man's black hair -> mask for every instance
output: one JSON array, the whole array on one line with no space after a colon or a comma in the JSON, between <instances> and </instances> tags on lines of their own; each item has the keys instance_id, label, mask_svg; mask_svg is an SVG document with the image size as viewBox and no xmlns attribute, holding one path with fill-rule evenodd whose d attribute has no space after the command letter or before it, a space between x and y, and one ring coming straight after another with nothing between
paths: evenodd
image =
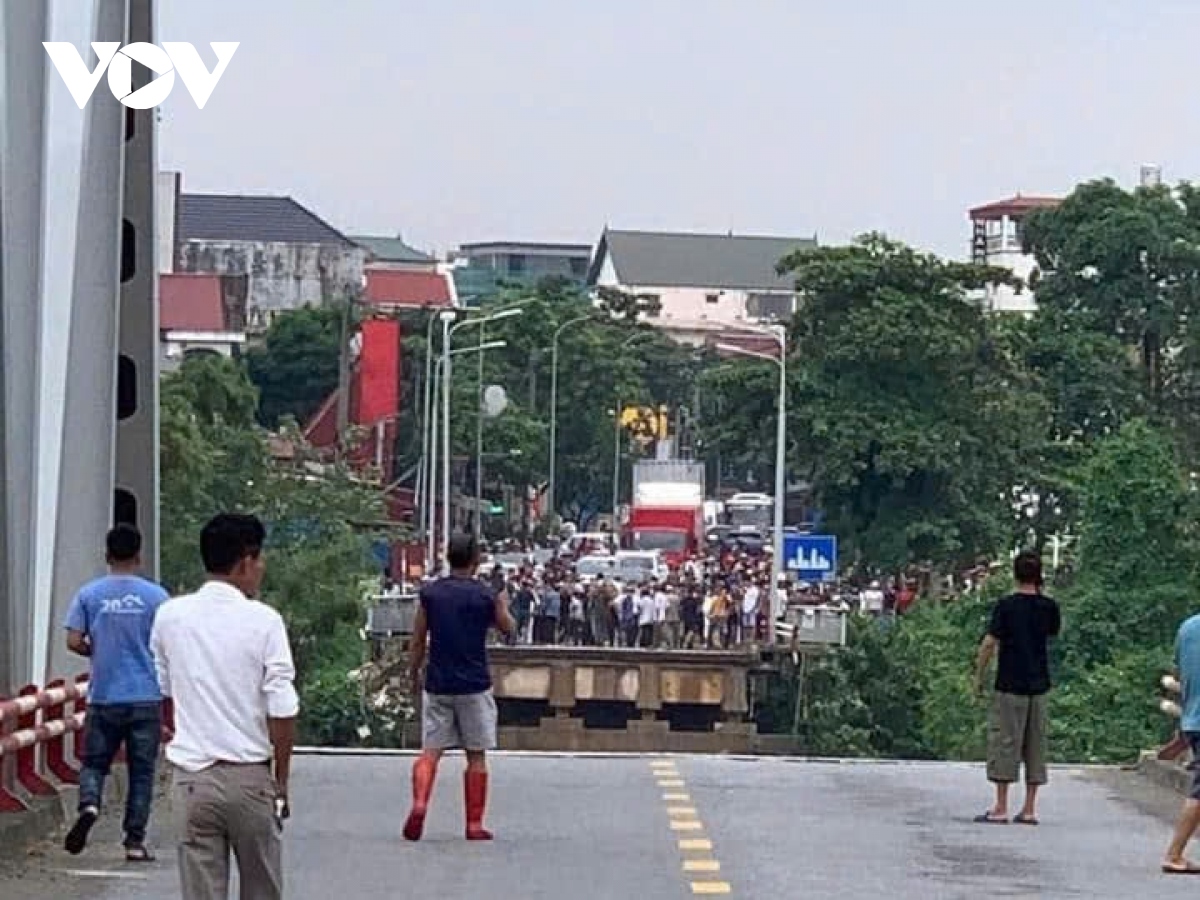
<instances>
[{"instance_id":1,"label":"man's black hair","mask_svg":"<svg viewBox=\"0 0 1200 900\"><path fill-rule=\"evenodd\" d=\"M142 545L142 538L140 532L133 524L121 523L114 526L106 535L106 549L107 559L113 563L126 563L134 561L139 555Z\"/></svg>"},{"instance_id":2,"label":"man's black hair","mask_svg":"<svg viewBox=\"0 0 1200 900\"><path fill-rule=\"evenodd\" d=\"M227 575L246 557L258 557L265 542L266 533L262 523L255 515L222 513L213 517L202 529L200 540L201 555L205 571L212 574Z\"/></svg>"},{"instance_id":3,"label":"man's black hair","mask_svg":"<svg viewBox=\"0 0 1200 900\"><path fill-rule=\"evenodd\" d=\"M470 567L477 562L478 554L478 546L472 534L454 534L449 540L447 552L447 560L451 569L463 570Z\"/></svg>"},{"instance_id":4,"label":"man's black hair","mask_svg":"<svg viewBox=\"0 0 1200 900\"><path fill-rule=\"evenodd\" d=\"M1042 563L1040 555L1033 551L1022 551L1014 558L1013 567L1014 580L1019 584L1027 584L1041 586L1043 582L1042 573Z\"/></svg>"}]
</instances>

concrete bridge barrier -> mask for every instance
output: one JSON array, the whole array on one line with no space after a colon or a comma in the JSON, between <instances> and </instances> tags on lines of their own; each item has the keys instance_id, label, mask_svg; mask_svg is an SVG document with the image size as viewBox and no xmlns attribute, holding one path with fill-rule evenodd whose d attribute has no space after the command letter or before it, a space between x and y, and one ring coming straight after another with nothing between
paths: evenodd
<instances>
[{"instance_id":1,"label":"concrete bridge barrier","mask_svg":"<svg viewBox=\"0 0 1200 900\"><path fill-rule=\"evenodd\" d=\"M761 664L757 649L722 651L678 651L617 648L545 646L492 647L490 650L495 693L501 710L501 746L507 749L600 752L751 752L757 730L747 719L750 710L748 686L750 672Z\"/></svg>"}]
</instances>

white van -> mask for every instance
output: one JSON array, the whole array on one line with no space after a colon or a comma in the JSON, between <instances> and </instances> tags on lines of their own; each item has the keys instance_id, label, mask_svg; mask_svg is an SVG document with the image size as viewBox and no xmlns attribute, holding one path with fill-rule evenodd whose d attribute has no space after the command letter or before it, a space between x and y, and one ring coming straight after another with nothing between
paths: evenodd
<instances>
[{"instance_id":1,"label":"white van","mask_svg":"<svg viewBox=\"0 0 1200 900\"><path fill-rule=\"evenodd\" d=\"M640 583L651 580L662 581L668 577L669 569L659 551L621 551L615 555L615 577L623 583Z\"/></svg>"},{"instance_id":2,"label":"white van","mask_svg":"<svg viewBox=\"0 0 1200 900\"><path fill-rule=\"evenodd\" d=\"M585 584L598 580L604 577L613 578L616 574L616 559L610 555L589 555L580 558L575 563L574 568L575 574L579 581Z\"/></svg>"}]
</instances>

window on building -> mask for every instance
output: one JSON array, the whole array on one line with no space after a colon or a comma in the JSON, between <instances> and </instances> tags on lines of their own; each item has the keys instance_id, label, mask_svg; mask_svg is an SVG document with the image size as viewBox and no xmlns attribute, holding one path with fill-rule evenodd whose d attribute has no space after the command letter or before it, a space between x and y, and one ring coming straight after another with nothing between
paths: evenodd
<instances>
[{"instance_id":1,"label":"window on building","mask_svg":"<svg viewBox=\"0 0 1200 900\"><path fill-rule=\"evenodd\" d=\"M574 257L569 260L570 271L573 277L582 278L586 276L588 261L582 258Z\"/></svg>"},{"instance_id":2,"label":"window on building","mask_svg":"<svg viewBox=\"0 0 1200 900\"><path fill-rule=\"evenodd\" d=\"M507 271L511 274L522 274L526 272L527 268L527 261L525 255L521 254L511 254L508 258L508 262Z\"/></svg>"},{"instance_id":3,"label":"window on building","mask_svg":"<svg viewBox=\"0 0 1200 900\"><path fill-rule=\"evenodd\" d=\"M710 293L706 295L706 303L711 304L718 304L720 299L720 293Z\"/></svg>"},{"instance_id":4,"label":"window on building","mask_svg":"<svg viewBox=\"0 0 1200 900\"><path fill-rule=\"evenodd\" d=\"M793 315L795 307L795 294L782 294L756 293L748 295L747 302L747 315L753 319L780 321L786 320Z\"/></svg>"},{"instance_id":5,"label":"window on building","mask_svg":"<svg viewBox=\"0 0 1200 900\"><path fill-rule=\"evenodd\" d=\"M660 295L652 294L643 294L638 297L640 307L647 318L660 318L662 305Z\"/></svg>"}]
</instances>

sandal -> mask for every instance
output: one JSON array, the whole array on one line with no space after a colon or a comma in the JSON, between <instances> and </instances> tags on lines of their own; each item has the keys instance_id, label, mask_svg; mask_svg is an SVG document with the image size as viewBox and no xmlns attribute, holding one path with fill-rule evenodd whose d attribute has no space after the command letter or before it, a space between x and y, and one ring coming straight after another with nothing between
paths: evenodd
<instances>
[{"instance_id":1,"label":"sandal","mask_svg":"<svg viewBox=\"0 0 1200 900\"><path fill-rule=\"evenodd\" d=\"M1184 861L1182 862L1164 862L1161 867L1161 871L1165 874L1180 875L1200 875L1200 866L1190 861Z\"/></svg>"},{"instance_id":2,"label":"sandal","mask_svg":"<svg viewBox=\"0 0 1200 900\"><path fill-rule=\"evenodd\" d=\"M155 862L155 857L153 854L145 845L138 844L126 846L126 862L146 863Z\"/></svg>"},{"instance_id":3,"label":"sandal","mask_svg":"<svg viewBox=\"0 0 1200 900\"><path fill-rule=\"evenodd\" d=\"M977 816L973 820L974 823L983 824L1002 824L1007 825L1010 820L1006 817L996 817L989 811Z\"/></svg>"},{"instance_id":4,"label":"sandal","mask_svg":"<svg viewBox=\"0 0 1200 900\"><path fill-rule=\"evenodd\" d=\"M1027 816L1023 814L1018 814L1013 820L1014 823L1023 825L1036 826L1039 824L1039 820L1033 816Z\"/></svg>"}]
</instances>

